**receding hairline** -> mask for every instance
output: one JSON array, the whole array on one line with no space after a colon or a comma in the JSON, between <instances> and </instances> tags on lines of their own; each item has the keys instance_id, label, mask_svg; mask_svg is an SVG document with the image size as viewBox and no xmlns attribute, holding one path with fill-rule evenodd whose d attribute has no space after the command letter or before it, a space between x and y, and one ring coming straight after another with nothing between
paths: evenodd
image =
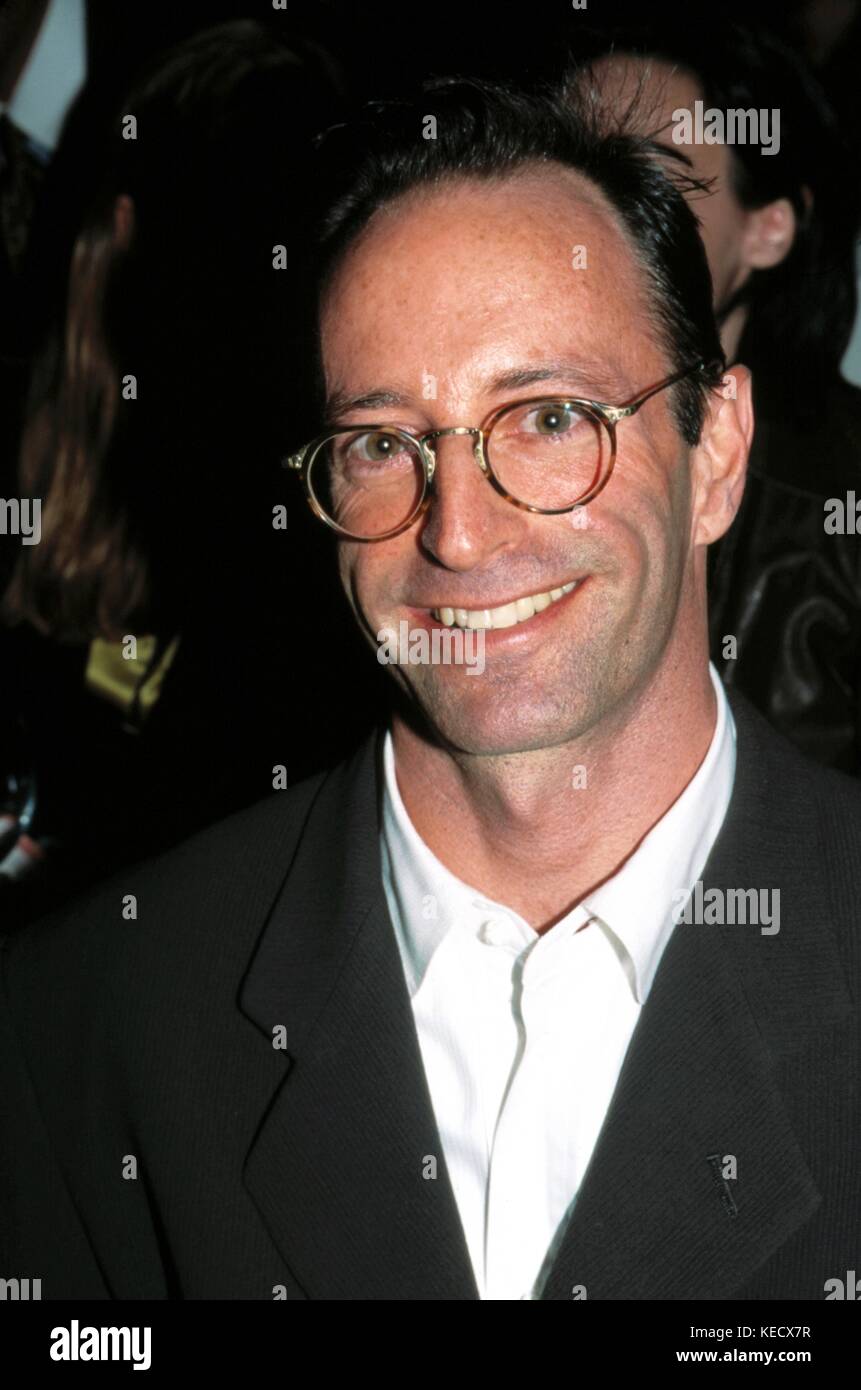
<instances>
[{"instance_id":1,"label":"receding hairline","mask_svg":"<svg viewBox=\"0 0 861 1390\"><path fill-rule=\"evenodd\" d=\"M584 172L560 160L529 155L505 168L491 171L458 170L446 171L430 179L420 181L382 201L341 248L328 268L319 290L318 317L322 318L327 299L341 271L352 257L380 226L382 221L449 190L463 189L471 185L482 188L492 185L535 182L542 183L558 182L560 175L577 187L577 198L610 222L628 252L641 280L641 287L647 312L653 309L648 283L648 266L632 233L621 214L597 182Z\"/></svg>"}]
</instances>

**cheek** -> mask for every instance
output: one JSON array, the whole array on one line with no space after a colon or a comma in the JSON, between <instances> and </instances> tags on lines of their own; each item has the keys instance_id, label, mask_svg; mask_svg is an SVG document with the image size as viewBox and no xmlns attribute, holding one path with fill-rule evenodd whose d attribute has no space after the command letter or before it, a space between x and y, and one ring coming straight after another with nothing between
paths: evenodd
<instances>
[{"instance_id":1,"label":"cheek","mask_svg":"<svg viewBox=\"0 0 861 1390\"><path fill-rule=\"evenodd\" d=\"M735 287L741 265L745 218L744 212L733 196L721 184L717 192L694 202L693 208L700 220L702 237L713 282L715 302L719 303L726 294Z\"/></svg>"},{"instance_id":2,"label":"cheek","mask_svg":"<svg viewBox=\"0 0 861 1390\"><path fill-rule=\"evenodd\" d=\"M649 558L656 572L656 580L667 594L678 593L687 561L691 552L692 526L692 499L690 469L686 459L681 459L665 475L665 486L655 505L652 520L652 546Z\"/></svg>"},{"instance_id":3,"label":"cheek","mask_svg":"<svg viewBox=\"0 0 861 1390\"><path fill-rule=\"evenodd\" d=\"M724 220L720 214L715 214L703 220L702 235L713 284L713 292L716 303L720 301L730 287L734 277L738 256L737 240L733 227L728 219Z\"/></svg>"},{"instance_id":4,"label":"cheek","mask_svg":"<svg viewBox=\"0 0 861 1390\"><path fill-rule=\"evenodd\" d=\"M398 575L403 571L403 561L393 542L365 545L342 542L339 547L338 564L341 583L360 623L377 631L387 611L394 606Z\"/></svg>"},{"instance_id":5,"label":"cheek","mask_svg":"<svg viewBox=\"0 0 861 1390\"><path fill-rule=\"evenodd\" d=\"M606 532L616 556L622 584L645 595L665 585L670 577L678 575L689 547L691 494L689 472L685 458L674 456L666 446L662 457L672 461L658 463L661 454L629 458L625 490L612 500L605 523Z\"/></svg>"},{"instance_id":6,"label":"cheek","mask_svg":"<svg viewBox=\"0 0 861 1390\"><path fill-rule=\"evenodd\" d=\"M338 568L341 583L349 603L360 625L364 626L363 613L365 606L362 597L363 591L367 588L368 580L366 559L362 554L363 547L346 542L340 542L338 550Z\"/></svg>"},{"instance_id":7,"label":"cheek","mask_svg":"<svg viewBox=\"0 0 861 1390\"><path fill-rule=\"evenodd\" d=\"M358 565L358 546L352 546L346 542L339 542L337 555L339 576L345 592L350 596L354 583L354 578Z\"/></svg>"}]
</instances>

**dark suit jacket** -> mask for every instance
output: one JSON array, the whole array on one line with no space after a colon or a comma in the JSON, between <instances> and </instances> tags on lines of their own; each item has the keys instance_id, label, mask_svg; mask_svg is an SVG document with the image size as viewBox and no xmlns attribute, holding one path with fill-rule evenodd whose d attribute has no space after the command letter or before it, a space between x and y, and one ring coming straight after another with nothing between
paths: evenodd
<instances>
[{"instance_id":1,"label":"dark suit jacket","mask_svg":"<svg viewBox=\"0 0 861 1390\"><path fill-rule=\"evenodd\" d=\"M156 861L126 872L60 918L48 919L9 939L4 950L0 1066L3 1103L0 1274L43 1279L43 1297L310 1299L475 1299L477 1295L426 1085L407 990L382 888L377 837L379 745L371 738L348 763L223 821ZM757 926L679 925L670 939L638 1026L543 1298L562 1300L583 1284L589 1299L823 1299L825 1281L858 1267L861 1245L859 934L861 887L861 792L852 780L802 760L744 700L732 696L739 737L737 780L728 816L703 877L705 887L780 889L780 932L764 936ZM713 1156L735 1155L737 1178L724 1182ZM123 919L123 898L136 897L137 920ZM422 1177L427 1155L438 1158L437 1179ZM277 1027L285 1029L286 1050L272 1046Z\"/></svg>"}]
</instances>

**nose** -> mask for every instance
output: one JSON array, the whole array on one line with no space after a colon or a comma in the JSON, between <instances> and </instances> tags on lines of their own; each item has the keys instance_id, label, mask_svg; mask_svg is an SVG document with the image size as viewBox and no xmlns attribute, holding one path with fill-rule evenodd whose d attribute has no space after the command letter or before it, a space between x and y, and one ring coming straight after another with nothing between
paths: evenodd
<instances>
[{"instance_id":1,"label":"nose","mask_svg":"<svg viewBox=\"0 0 861 1390\"><path fill-rule=\"evenodd\" d=\"M421 543L424 549L444 567L453 571L464 572L484 566L500 552L515 545L523 524L523 516L493 490L480 464L483 457L480 434L470 432L455 438L442 432L440 436L429 438L427 444L436 459L432 480L432 499L421 533Z\"/></svg>"}]
</instances>

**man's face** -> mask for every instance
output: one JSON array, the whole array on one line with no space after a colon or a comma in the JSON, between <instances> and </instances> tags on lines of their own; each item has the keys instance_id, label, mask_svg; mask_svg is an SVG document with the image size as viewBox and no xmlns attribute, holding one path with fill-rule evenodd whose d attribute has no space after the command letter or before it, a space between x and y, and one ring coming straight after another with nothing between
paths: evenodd
<instances>
[{"instance_id":1,"label":"man's face","mask_svg":"<svg viewBox=\"0 0 861 1390\"><path fill-rule=\"evenodd\" d=\"M431 508L401 535L373 544L338 542L341 578L361 626L373 644L382 629L439 627L432 609L488 610L576 582L570 594L516 625L485 632L485 672L472 678L463 664L391 666L440 739L469 753L494 754L554 747L594 728L646 685L662 661L672 661L704 616L702 575L694 560L689 451L674 426L665 392L620 425L616 469L605 489L586 508L553 517L517 509L493 490L475 463L470 436L439 439ZM422 432L460 425L479 425L492 410L512 400L564 394L622 404L672 371L648 320L644 276L625 237L595 188L565 168L530 167L500 181L460 180L410 194L376 213L341 263L322 306L322 352L327 392L347 402L384 394L398 403L346 405L333 423L398 425ZM425 399L430 377L436 380L436 399Z\"/></svg>"}]
</instances>

